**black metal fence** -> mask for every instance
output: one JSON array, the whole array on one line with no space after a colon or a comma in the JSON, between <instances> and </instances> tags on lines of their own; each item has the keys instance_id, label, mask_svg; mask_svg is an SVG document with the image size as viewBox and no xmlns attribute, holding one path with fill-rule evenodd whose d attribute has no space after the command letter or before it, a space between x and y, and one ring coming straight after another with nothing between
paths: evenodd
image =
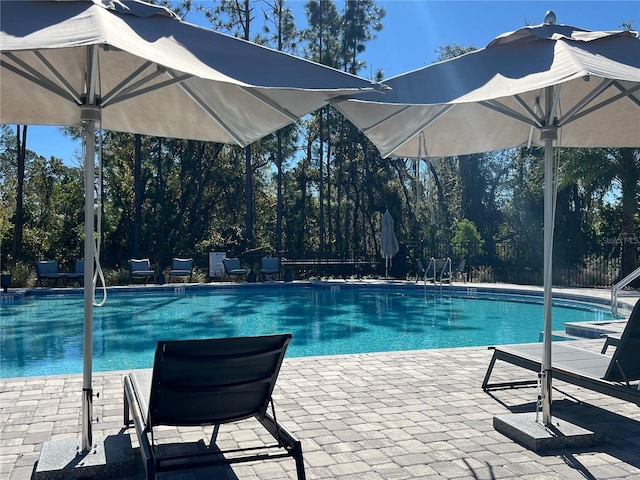
<instances>
[{"instance_id":1,"label":"black metal fence","mask_svg":"<svg viewBox=\"0 0 640 480\"><path fill-rule=\"evenodd\" d=\"M295 278L334 277L381 277L386 275L398 279L412 279L418 276L417 260L421 258L426 266L430 257L441 258L451 257L453 270L457 270L464 259L464 272L469 282L506 283L541 286L543 282L543 256L541 251L529 251L524 253L511 242L503 242L489 246L472 243L430 245L423 242L400 244L400 250L393 258L388 272L384 261L379 252L352 251L344 253L332 252L308 252L296 255L283 255L289 260L304 260L291 269ZM622 272L622 248L614 248L604 244L602 250L577 260L571 257L576 254L567 248L554 248L553 273L553 284L557 286L576 287L595 287L608 288L620 280ZM227 252L228 256L239 256L247 266L255 267L259 262L259 257L269 253L256 250L242 253ZM196 266L205 269L208 263L208 254L194 253L190 256L195 259ZM640 245L635 244L624 247L632 250L634 269L640 264ZM126 268L126 260L122 258L120 263L122 268Z\"/></svg>"},{"instance_id":2,"label":"black metal fence","mask_svg":"<svg viewBox=\"0 0 640 480\"><path fill-rule=\"evenodd\" d=\"M543 285L543 252L519 252L515 245L509 242L502 242L491 246L492 254L486 246L472 243L456 244L442 244L428 247L420 242L406 245L406 275L415 276L417 272L416 259L420 258L427 259L431 257L442 258L451 257L454 270L464 260L464 270L470 282L508 283L528 285ZM622 248L613 248L604 245L602 251L594 253L577 260L572 257L576 254L568 249L554 248L552 280L554 285L570 287L610 287L620 280L622 272ZM634 268L640 263L640 245L629 245L625 248L631 248Z\"/></svg>"}]
</instances>

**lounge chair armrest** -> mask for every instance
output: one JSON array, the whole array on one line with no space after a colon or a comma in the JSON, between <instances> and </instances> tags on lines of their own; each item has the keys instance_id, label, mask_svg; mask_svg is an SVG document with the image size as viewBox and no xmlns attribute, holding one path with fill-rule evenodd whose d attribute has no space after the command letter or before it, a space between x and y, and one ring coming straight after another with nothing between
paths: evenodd
<instances>
[{"instance_id":1,"label":"lounge chair armrest","mask_svg":"<svg viewBox=\"0 0 640 480\"><path fill-rule=\"evenodd\" d=\"M125 426L128 426L131 417L134 424L140 447L140 451L144 465L147 474L147 478L154 478L154 461L152 449L146 431L146 422L143 415L143 411L146 411L146 404L142 396L138 385L134 373L130 373L124 377L125 415Z\"/></svg>"}]
</instances>

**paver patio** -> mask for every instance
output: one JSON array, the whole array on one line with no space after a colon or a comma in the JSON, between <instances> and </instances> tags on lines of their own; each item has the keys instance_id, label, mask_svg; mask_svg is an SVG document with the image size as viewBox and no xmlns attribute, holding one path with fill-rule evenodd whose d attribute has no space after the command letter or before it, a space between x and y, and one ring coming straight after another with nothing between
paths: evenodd
<instances>
[{"instance_id":1,"label":"paver patio","mask_svg":"<svg viewBox=\"0 0 640 480\"><path fill-rule=\"evenodd\" d=\"M640 478L640 410L637 406L559 382L555 382L554 415L604 433L607 442L589 449L565 449L542 455L528 450L495 431L492 425L493 415L532 410L537 390L533 387L485 392L479 387L492 354L487 348L463 348L285 359L274 395L279 420L302 440L307 476L311 479L509 479L579 479ZM7 379L0 383L0 477L12 480L31 478L43 441L80 437L81 375ZM125 479L144 479L144 472L138 455L135 429L123 429L122 372L94 373L95 392L101 394L94 402L94 414L99 420L94 427L94 436L130 435L137 461L136 474ZM247 478L270 479L296 478L293 459L280 460L168 473L159 476L166 479ZM250 422L222 428L219 438L222 447L244 446L264 434L257 423ZM531 377L532 373L500 363L493 373L496 379ZM166 429L162 435L177 440L198 440L188 429ZM598 351L602 340L578 341L588 348Z\"/></svg>"},{"instance_id":2,"label":"paver patio","mask_svg":"<svg viewBox=\"0 0 640 480\"><path fill-rule=\"evenodd\" d=\"M508 389L485 392L480 387L492 353L485 347L460 348L285 359L274 394L279 421L302 440L307 478L327 480L412 479L605 479L620 478L640 480L640 407L559 381L554 382L553 415L606 435L606 442L588 449L567 448L542 454L529 451L493 429L494 415L533 410L537 396L536 387ZM11 480L31 479L44 441L80 438L82 375L76 375L0 379L0 478ZM94 372L93 377L94 395L94 438L121 435L129 436L137 462L135 474L119 480L145 479L134 428L123 428L123 372ZM177 480L208 479L278 479L295 478L294 460L286 459L167 473L157 478ZM258 422L246 421L233 426L224 425L217 440L222 448L245 447L266 434ZM174 442L208 440L211 429L198 430L165 428L160 435ZM494 370L492 381L532 378L533 373L499 362ZM607 290L557 289L559 293L584 295L605 300L610 296ZM577 340L578 345L599 352L604 340ZM640 294L628 291L621 300L632 306Z\"/></svg>"}]
</instances>

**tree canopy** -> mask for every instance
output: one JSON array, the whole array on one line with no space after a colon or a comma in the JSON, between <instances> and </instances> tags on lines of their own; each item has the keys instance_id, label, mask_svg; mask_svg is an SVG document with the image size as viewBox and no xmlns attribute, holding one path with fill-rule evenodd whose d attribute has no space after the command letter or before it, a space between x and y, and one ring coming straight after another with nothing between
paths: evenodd
<instances>
[{"instance_id":1,"label":"tree canopy","mask_svg":"<svg viewBox=\"0 0 640 480\"><path fill-rule=\"evenodd\" d=\"M542 265L543 181L541 149L515 149L456 157L424 160L384 159L365 136L329 105L297 123L251 145L250 151L220 144L101 131L102 177L95 187L101 198L102 262L106 267L123 268L130 257L151 257L158 267L169 265L173 256L192 256L204 268L208 251L223 251L233 255L253 249L294 258L317 256L350 258L378 256L381 214L388 208L396 221L396 234L406 256L467 255L455 245L472 242L479 245L478 260L506 267ZM0 234L2 270L41 259L57 259L67 269L83 253L83 177L80 165L71 165L58 158L45 158L29 148L28 127L3 125L0 132ZM640 179L640 149L560 149L561 166L556 218L556 240L561 266L587 265L591 258L619 259L624 273L638 266ZM214 27L356 74L366 69L367 44L384 28L384 10L372 0L347 1L341 11L335 1L308 1L304 28L299 29L285 1L208 2L205 13ZM441 46L436 53L440 61L475 49L454 44ZM182 2L181 13L193 7L190 2ZM78 135L78 131L63 129L70 135ZM258 16L265 19L253 26Z\"/></svg>"}]
</instances>

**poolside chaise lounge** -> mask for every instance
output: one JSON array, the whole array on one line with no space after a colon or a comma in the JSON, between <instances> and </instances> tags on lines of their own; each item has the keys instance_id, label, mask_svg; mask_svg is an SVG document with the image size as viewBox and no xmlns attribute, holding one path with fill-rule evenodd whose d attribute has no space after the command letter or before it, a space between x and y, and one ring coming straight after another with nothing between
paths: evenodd
<instances>
[{"instance_id":1,"label":"poolside chaise lounge","mask_svg":"<svg viewBox=\"0 0 640 480\"><path fill-rule=\"evenodd\" d=\"M174 341L158 341L152 372L130 373L124 377L124 425L134 424L140 445L140 451L148 479L153 479L157 472L186 468L288 457L294 457L298 479L305 479L301 443L276 420L275 409L271 397L287 347L292 338L290 334L266 336ZM241 421L255 416L277 443L254 442L252 447L221 451L216 444L220 425ZM159 426L188 427L214 426L209 446L202 439L193 443L171 443L165 430L156 435L154 429Z\"/></svg>"},{"instance_id":2,"label":"poolside chaise lounge","mask_svg":"<svg viewBox=\"0 0 640 480\"><path fill-rule=\"evenodd\" d=\"M192 278L194 260L191 258L186 259L182 258L172 258L172 266L168 274L168 280L170 284L172 279L172 278L181 277L188 277L188 281L191 282Z\"/></svg>"},{"instance_id":3,"label":"poolside chaise lounge","mask_svg":"<svg viewBox=\"0 0 640 480\"><path fill-rule=\"evenodd\" d=\"M631 384L640 378L640 308L640 299L634 308L612 356L572 346L569 341L552 343L552 378L640 405L640 384ZM497 383L489 383L496 361L500 360L538 373L541 368L543 343L529 343L531 344L508 345L493 347L493 355L484 379L482 387L485 391L494 388L514 387L522 385L536 384L537 380L513 381Z\"/></svg>"},{"instance_id":4,"label":"poolside chaise lounge","mask_svg":"<svg viewBox=\"0 0 640 480\"><path fill-rule=\"evenodd\" d=\"M150 278L152 281L155 273L150 264L150 259L129 259L129 280L132 285L136 279L144 279L145 284L149 282Z\"/></svg>"},{"instance_id":5,"label":"poolside chaise lounge","mask_svg":"<svg viewBox=\"0 0 640 480\"><path fill-rule=\"evenodd\" d=\"M65 285L65 274L59 271L59 266L56 260L51 261L36 261L35 265L36 269L36 273L37 277L36 286L45 287L44 282L47 280L53 280L53 286L56 286L59 280Z\"/></svg>"}]
</instances>

